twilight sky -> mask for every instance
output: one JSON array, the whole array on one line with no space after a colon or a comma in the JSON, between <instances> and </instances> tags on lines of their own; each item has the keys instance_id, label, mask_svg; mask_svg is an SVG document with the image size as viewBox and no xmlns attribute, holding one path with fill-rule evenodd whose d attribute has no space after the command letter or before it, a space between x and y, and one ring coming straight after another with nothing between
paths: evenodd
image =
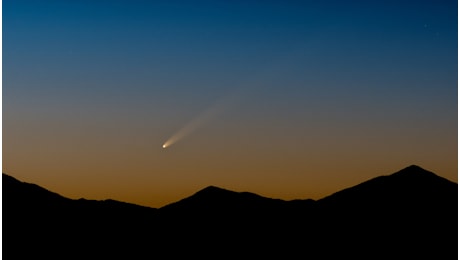
<instances>
[{"instance_id":1,"label":"twilight sky","mask_svg":"<svg viewBox=\"0 0 460 260\"><path fill-rule=\"evenodd\" d=\"M414 163L457 183L457 50L457 1L145 1L111 0L63 1L3 0L3 172L27 182L33 182L69 198L114 199L154 207L159 207L190 195L207 186L212 185L237 191L250 191L264 196L283 199L310 198L317 199L380 175L390 174ZM178 131L182 138L165 149L161 146Z\"/></svg>"}]
</instances>

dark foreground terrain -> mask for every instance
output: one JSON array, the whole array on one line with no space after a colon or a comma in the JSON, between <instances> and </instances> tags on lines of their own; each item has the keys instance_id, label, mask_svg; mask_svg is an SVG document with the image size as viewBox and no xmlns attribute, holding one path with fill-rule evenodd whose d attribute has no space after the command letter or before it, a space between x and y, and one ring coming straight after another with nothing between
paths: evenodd
<instances>
[{"instance_id":1,"label":"dark foreground terrain","mask_svg":"<svg viewBox=\"0 0 460 260\"><path fill-rule=\"evenodd\" d=\"M185 199L158 209L151 208L115 201L71 200L33 184L21 182L3 173L3 259L178 259L182 258L193 259L413 259L457 259L458 241L458 217L457 184L436 175L417 166L410 166L394 174L378 177L319 200L302 200L286 201L262 197L253 193L232 191L210 186Z\"/></svg>"}]
</instances>

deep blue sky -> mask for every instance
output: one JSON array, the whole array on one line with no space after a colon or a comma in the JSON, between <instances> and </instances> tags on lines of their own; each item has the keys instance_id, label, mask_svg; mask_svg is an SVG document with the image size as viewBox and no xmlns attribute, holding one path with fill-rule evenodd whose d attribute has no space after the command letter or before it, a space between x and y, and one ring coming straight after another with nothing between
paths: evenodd
<instances>
[{"instance_id":1,"label":"deep blue sky","mask_svg":"<svg viewBox=\"0 0 460 260\"><path fill-rule=\"evenodd\" d=\"M122 199L153 205L164 203L169 199L152 199L156 194L130 195L129 188L119 184L107 185L107 191L97 184L110 177L114 183L123 183L125 171L140 182L188 192L207 184L239 188L274 196L320 196L346 184L364 180L377 173L388 173L411 164L418 164L453 180L457 179L457 1L46 1L3 0L3 172L45 183L72 196L84 196L82 187L91 183L97 191L86 196L118 196ZM238 100L183 141L165 155L160 146L167 138L202 112L229 95L236 95ZM262 184L256 184L261 175L272 171ZM184 171L189 186L174 181L184 180ZM221 172L222 178L212 177L211 172ZM245 151L237 152L237 147L246 146ZM275 188L283 178L283 188ZM339 183L327 186L333 178ZM131 186L139 188L139 183L132 181ZM181 197L169 193L168 198ZM282 177L275 175L282 169Z\"/></svg>"}]
</instances>

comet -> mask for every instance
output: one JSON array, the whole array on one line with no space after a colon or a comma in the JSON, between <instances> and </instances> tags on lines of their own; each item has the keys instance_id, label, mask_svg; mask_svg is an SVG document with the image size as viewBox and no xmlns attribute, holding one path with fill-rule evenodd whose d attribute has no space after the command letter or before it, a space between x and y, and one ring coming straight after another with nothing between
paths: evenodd
<instances>
[{"instance_id":1,"label":"comet","mask_svg":"<svg viewBox=\"0 0 460 260\"><path fill-rule=\"evenodd\" d=\"M222 104L217 104L206 110L193 119L187 124L180 129L169 138L162 146L163 149L170 147L172 145L187 136L194 132L199 128L209 121L216 115L220 112L221 112L223 108Z\"/></svg>"},{"instance_id":2,"label":"comet","mask_svg":"<svg viewBox=\"0 0 460 260\"><path fill-rule=\"evenodd\" d=\"M277 61L259 72L249 81L236 87L233 92L220 99L212 106L198 115L181 128L163 143L162 148L164 149L169 147L185 137L189 135L204 125L218 114L228 107L239 101L242 98L246 97L255 90L263 86L268 82L273 81L265 75L277 76L279 68L284 68L283 64L290 60L285 58L296 57L297 51L293 54L292 49L288 54L284 56L284 62Z\"/></svg>"},{"instance_id":3,"label":"comet","mask_svg":"<svg viewBox=\"0 0 460 260\"><path fill-rule=\"evenodd\" d=\"M237 95L233 94L220 99L207 109L203 111L181 128L168 139L164 143L162 146L163 149L167 148L174 144L185 137L191 134L211 120L217 115L221 113L228 107L236 101Z\"/></svg>"}]
</instances>

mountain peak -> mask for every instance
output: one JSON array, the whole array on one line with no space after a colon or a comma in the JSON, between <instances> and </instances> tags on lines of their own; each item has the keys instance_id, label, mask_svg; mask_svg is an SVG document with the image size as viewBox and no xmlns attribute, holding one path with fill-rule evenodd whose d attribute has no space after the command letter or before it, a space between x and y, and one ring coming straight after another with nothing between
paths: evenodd
<instances>
[{"instance_id":1,"label":"mountain peak","mask_svg":"<svg viewBox=\"0 0 460 260\"><path fill-rule=\"evenodd\" d=\"M407 167L402 169L399 171L391 175L398 176L408 176L406 177L413 176L411 177L418 176L430 176L435 177L433 176L439 177L434 173L424 169L421 167L417 165L411 165Z\"/></svg>"},{"instance_id":2,"label":"mountain peak","mask_svg":"<svg viewBox=\"0 0 460 260\"><path fill-rule=\"evenodd\" d=\"M213 194L218 193L229 192L233 193L233 191L228 190L215 186L210 185L212 186L207 186L207 187L197 192L196 194Z\"/></svg>"},{"instance_id":3,"label":"mountain peak","mask_svg":"<svg viewBox=\"0 0 460 260\"><path fill-rule=\"evenodd\" d=\"M423 168L417 165L411 165L405 168L404 169L419 170L425 170Z\"/></svg>"},{"instance_id":4,"label":"mountain peak","mask_svg":"<svg viewBox=\"0 0 460 260\"><path fill-rule=\"evenodd\" d=\"M349 202L358 203L354 205L375 204L376 201L398 201L400 197L409 200L416 200L425 202L430 201L436 201L436 198L452 196L455 192L457 184L422 168L416 165L411 165L392 174L380 176L343 190L342 190L320 200L321 201L332 202L345 205Z\"/></svg>"},{"instance_id":5,"label":"mountain peak","mask_svg":"<svg viewBox=\"0 0 460 260\"><path fill-rule=\"evenodd\" d=\"M428 171L417 165L413 164L409 166L408 166L405 168L401 170L400 169L400 173L402 171L411 171L428 172Z\"/></svg>"}]
</instances>

